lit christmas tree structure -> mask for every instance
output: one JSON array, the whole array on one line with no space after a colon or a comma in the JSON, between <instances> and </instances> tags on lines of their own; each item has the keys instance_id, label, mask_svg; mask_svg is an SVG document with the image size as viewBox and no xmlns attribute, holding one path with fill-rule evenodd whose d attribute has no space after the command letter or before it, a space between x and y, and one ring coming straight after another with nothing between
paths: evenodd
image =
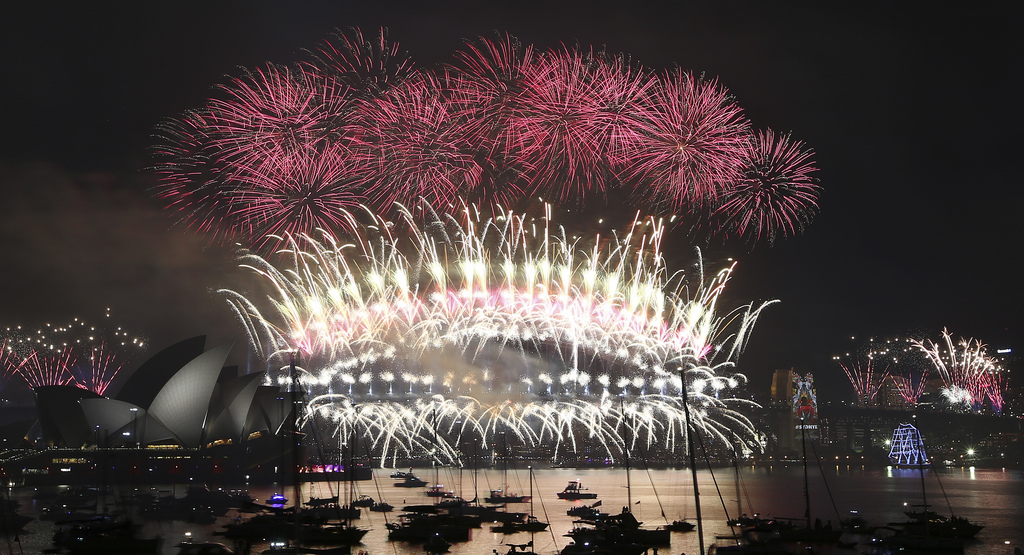
<instances>
[{"instance_id":1,"label":"lit christmas tree structure","mask_svg":"<svg viewBox=\"0 0 1024 555\"><path fill-rule=\"evenodd\" d=\"M901 424L893 433L889 458L897 466L920 466L929 464L920 433L912 424Z\"/></svg>"}]
</instances>

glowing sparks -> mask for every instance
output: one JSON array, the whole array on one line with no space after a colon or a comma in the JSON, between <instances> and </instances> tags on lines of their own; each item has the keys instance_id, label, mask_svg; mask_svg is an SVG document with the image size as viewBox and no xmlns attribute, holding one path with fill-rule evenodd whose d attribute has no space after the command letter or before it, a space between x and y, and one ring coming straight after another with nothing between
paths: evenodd
<instances>
[{"instance_id":1,"label":"glowing sparks","mask_svg":"<svg viewBox=\"0 0 1024 555\"><path fill-rule=\"evenodd\" d=\"M928 340L914 340L914 345L927 356L943 382L942 394L951 405L963 407L973 410L980 410L987 400L995 413L1001 412L1003 403L1002 394L1003 379L1001 375L1002 371L996 360L989 355L986 346L978 340L961 338L959 342L955 342L947 330L943 328L941 344Z\"/></svg>"},{"instance_id":2,"label":"glowing sparks","mask_svg":"<svg viewBox=\"0 0 1024 555\"><path fill-rule=\"evenodd\" d=\"M408 209L397 223L375 215L348 244L334 238L288 237L279 265L251 253L242 262L267 280L271 310L259 310L260 301L229 290L224 292L250 334L252 344L272 361L297 348L303 353L300 383L312 393L311 412L337 419L341 427L358 424L386 454L411 453L435 440L425 419L435 413L450 442L438 452L453 454L462 433L474 433L487 441L497 430L510 431L526 443L550 442L561 448L575 448L583 436L606 446L611 453L622 441L626 419L632 423L630 436L674 448L684 430L680 371L686 373L688 395L701 428L714 437L754 433L750 421L736 409L749 402L727 394L746 380L731 369L762 306L744 306L727 315L718 314L718 303L733 266L709 278L670 273L660 252L663 225L635 226L619 237L569 240L551 221L508 212L486 220L470 206L460 219L435 215L432 223L419 227ZM697 288L692 298L682 295L688 285Z\"/></svg>"}]
</instances>

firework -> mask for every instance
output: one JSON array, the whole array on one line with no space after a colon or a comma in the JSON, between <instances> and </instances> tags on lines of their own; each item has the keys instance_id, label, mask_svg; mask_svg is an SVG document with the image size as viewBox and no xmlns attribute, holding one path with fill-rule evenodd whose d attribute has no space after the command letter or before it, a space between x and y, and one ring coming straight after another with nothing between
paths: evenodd
<instances>
[{"instance_id":1,"label":"firework","mask_svg":"<svg viewBox=\"0 0 1024 555\"><path fill-rule=\"evenodd\" d=\"M951 405L980 411L987 399L993 409L1002 408L1002 378L995 376L1003 373L995 359L988 355L986 346L979 341L972 339L962 339L956 344L947 329L943 329L941 344L928 340L914 340L913 344L926 355L943 382L941 393Z\"/></svg>"},{"instance_id":2,"label":"firework","mask_svg":"<svg viewBox=\"0 0 1024 555\"><path fill-rule=\"evenodd\" d=\"M880 373L876 373L875 360L869 356L864 364L858 356L854 361L845 363L838 362L853 386L857 396L858 404L864 406L870 406L875 404L875 400L882 385L889 376L889 370L887 365Z\"/></svg>"},{"instance_id":3,"label":"firework","mask_svg":"<svg viewBox=\"0 0 1024 555\"><path fill-rule=\"evenodd\" d=\"M485 219L470 206L461 219L435 214L432 223L421 227L408 209L397 223L375 216L349 244L332 238L291 237L280 266L252 253L242 261L268 280L270 311L259 310L258 302L236 292L224 291L249 333L251 343L273 363L296 350L301 354L300 383L312 397L311 414L334 418L342 428L356 424L385 454L414 453L433 442L434 416L448 444L439 452L453 454L463 433L472 433L488 442L496 431L509 431L528 444L548 443L571 450L585 437L610 449L622 445L627 419L631 438L672 448L685 432L681 392L686 391L702 430L724 441L733 433L753 434L752 425L738 409L749 403L730 393L746 381L732 366L763 306L743 306L725 315L718 312L719 299L732 272L731 266L706 280L700 273L687 285L682 274L668 272L660 250L665 228L654 220L639 221L618 237L573 238L549 219L509 213ZM684 294L688 286L698 286L692 297Z\"/></svg>"},{"instance_id":4,"label":"firework","mask_svg":"<svg viewBox=\"0 0 1024 555\"><path fill-rule=\"evenodd\" d=\"M454 116L453 102L440 91L439 84L430 75L415 79L409 79L380 98L362 102L359 116L364 122L360 139L365 146L368 196L378 205L402 204L411 205L422 199L435 206L456 203L465 194L474 192L480 186L483 172L475 157L458 120Z\"/></svg>"},{"instance_id":5,"label":"firework","mask_svg":"<svg viewBox=\"0 0 1024 555\"><path fill-rule=\"evenodd\" d=\"M925 390L927 384L928 372L924 371L915 377L914 375L895 375L889 376L897 388L897 392L906 404L912 407L917 406Z\"/></svg>"},{"instance_id":6,"label":"firework","mask_svg":"<svg viewBox=\"0 0 1024 555\"><path fill-rule=\"evenodd\" d=\"M4 352L10 365L14 365L18 373L32 388L55 385L71 385L102 394L134 353L145 349L144 339L133 336L121 327L105 327L91 324L80 318L74 318L65 325L46 324L38 328L9 327L4 330ZM109 308L104 318L111 318Z\"/></svg>"},{"instance_id":7,"label":"firework","mask_svg":"<svg viewBox=\"0 0 1024 555\"><path fill-rule=\"evenodd\" d=\"M362 205L365 200L360 191L361 180L353 170L351 154L336 145L316 149L301 149L269 155L261 168L241 168L236 174L235 185L228 194L236 230L243 230L251 243L260 244L270 236L297 233L319 228L343 231L350 226L349 211Z\"/></svg>"},{"instance_id":8,"label":"firework","mask_svg":"<svg viewBox=\"0 0 1024 555\"><path fill-rule=\"evenodd\" d=\"M70 369L76 362L76 354L71 346L67 345L55 350L38 350L22 360L18 366L18 371L31 388L47 386L61 386L66 385L74 379Z\"/></svg>"},{"instance_id":9,"label":"firework","mask_svg":"<svg viewBox=\"0 0 1024 555\"><path fill-rule=\"evenodd\" d=\"M401 51L398 44L388 41L387 29L381 28L375 36L367 38L359 28L352 28L347 32L335 32L332 40L326 41L311 52L313 60L304 65L313 73L323 73L346 86L355 96L368 97L376 96L387 90L390 86L400 83L413 73L414 64L407 54Z\"/></svg>"},{"instance_id":10,"label":"firework","mask_svg":"<svg viewBox=\"0 0 1024 555\"><path fill-rule=\"evenodd\" d=\"M713 217L718 220L718 227L741 236L747 236L754 241L765 239L772 241L778 236L791 236L802 230L806 223L810 221L817 210L817 200L820 188L812 176L816 170L811 153L800 141L792 141L788 135L776 135L771 130L754 135L749 144L748 162L744 170L744 176L723 192Z\"/></svg>"},{"instance_id":11,"label":"firework","mask_svg":"<svg viewBox=\"0 0 1024 555\"><path fill-rule=\"evenodd\" d=\"M77 363L68 367L74 383L80 387L102 395L124 365L123 361L119 360L119 353L102 342L96 345L91 346Z\"/></svg>"},{"instance_id":12,"label":"firework","mask_svg":"<svg viewBox=\"0 0 1024 555\"><path fill-rule=\"evenodd\" d=\"M614 183L612 170L618 166L614 157L624 151L624 144L636 141L636 126L645 96L655 81L645 71L633 69L620 58L610 58L604 54L565 48L536 58L521 96L524 108L514 114L508 125L516 131L519 148L515 151L533 191L563 203L579 203L591 196L603 196Z\"/></svg>"},{"instance_id":13,"label":"firework","mask_svg":"<svg viewBox=\"0 0 1024 555\"><path fill-rule=\"evenodd\" d=\"M335 119L346 111L348 103L345 87L322 75L269 64L266 68L247 72L227 85L222 86L223 98L214 98L207 106L213 126L213 145L232 166L258 169L265 162L267 153L287 152L315 148L332 140L337 127Z\"/></svg>"},{"instance_id":14,"label":"firework","mask_svg":"<svg viewBox=\"0 0 1024 555\"><path fill-rule=\"evenodd\" d=\"M310 52L312 59L291 67L272 65L248 71L218 88L218 96L199 109L160 125L155 171L162 177L156 192L186 225L217 240L242 240L259 245L267 234L313 234L321 227L339 236L350 221L342 214L365 202L375 212L396 218L395 204L416 205L422 198L440 208L468 201L493 214L496 206L518 206L537 196L572 207L606 196L630 198L650 211L688 212L694 221L709 221L709 231L761 240L793 235L816 213L818 188L810 175L815 170L810 151L797 141L767 132L754 136L740 108L718 82L677 70L658 75L628 59L578 47L538 52L508 36L467 42L453 63L437 71L412 71L412 64L382 32L371 38L354 29Z\"/></svg>"},{"instance_id":15,"label":"firework","mask_svg":"<svg viewBox=\"0 0 1024 555\"><path fill-rule=\"evenodd\" d=\"M723 190L743 178L743 161L749 147L750 135L749 124L739 107L716 80L706 80L678 69L661 75L659 86L654 88L648 100L649 108L638 123L639 129L622 156L630 165L623 171L626 178L639 181L640 195L656 197L674 212L686 207L703 208L721 195Z\"/></svg>"}]
</instances>

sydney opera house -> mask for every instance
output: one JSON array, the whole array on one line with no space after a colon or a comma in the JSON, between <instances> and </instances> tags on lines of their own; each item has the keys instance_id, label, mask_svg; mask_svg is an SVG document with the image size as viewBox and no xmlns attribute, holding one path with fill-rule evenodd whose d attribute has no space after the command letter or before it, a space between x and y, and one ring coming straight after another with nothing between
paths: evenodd
<instances>
[{"instance_id":1,"label":"sydney opera house","mask_svg":"<svg viewBox=\"0 0 1024 555\"><path fill-rule=\"evenodd\" d=\"M157 353L138 368L111 399L74 386L47 386L34 389L38 420L23 424L24 449L6 451L0 465L6 480L26 484L65 483L98 483L100 479L135 475L150 482L195 479L219 479L225 481L267 481L282 478L284 465L295 465L308 472L309 466L295 463L301 436L292 432L293 398L278 387L263 385L263 372L238 376L238 367L226 366L231 344L206 349L205 337L199 336L175 344Z\"/></svg>"}]
</instances>

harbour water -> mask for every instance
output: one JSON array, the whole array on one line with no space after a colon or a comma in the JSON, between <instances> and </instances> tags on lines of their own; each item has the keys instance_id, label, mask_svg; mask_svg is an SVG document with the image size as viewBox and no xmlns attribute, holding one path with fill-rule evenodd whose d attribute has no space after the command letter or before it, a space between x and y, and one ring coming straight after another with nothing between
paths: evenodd
<instances>
[{"instance_id":1,"label":"harbour water","mask_svg":"<svg viewBox=\"0 0 1024 555\"><path fill-rule=\"evenodd\" d=\"M451 554L505 554L508 543L522 544L532 540L536 553L554 554L572 540L563 535L571 529L574 518L565 514L568 507L593 501L565 501L555 496L572 480L580 480L583 487L598 495L603 512L617 513L626 505L645 526L655 527L677 519L696 520L690 472L683 470L631 470L628 480L622 468L581 469L536 467L534 473L534 514L550 524L548 531L532 534L523 532L507 535L491 532L488 525L472 530L471 541L453 544ZM927 501L936 512L962 516L985 525L975 540L966 543L965 555L1011 555L1016 547L1024 547L1024 473L1017 469L976 469L956 467L927 471L925 478ZM902 513L907 506L922 503L922 480L917 470L842 465L810 470L808 481L812 517L827 525L849 517L854 510L872 526L906 520ZM699 487L706 545L716 542L716 535L730 534L725 518L743 513L804 519L804 475L801 465L742 467L737 482L732 468L699 471ZM378 470L376 481L357 482L355 493L386 500L399 508L393 513L364 512L354 524L370 531L351 552L375 555L423 554L421 545L388 541L385 523L394 520L404 504L431 504L423 489L396 488L388 470ZM214 524L200 525L173 520L147 521L141 534L163 536L163 554L177 554L175 546L189 531L196 540L210 539L231 544L215 534L223 524L239 515L231 513ZM492 489L503 487L505 473L495 469L473 471L443 468L436 471L438 483L468 499L474 498L474 481L480 500ZM51 546L53 522L36 519L16 539L7 537L0 553L40 553ZM695 555L700 552L696 532L672 534L672 546L658 550L662 553ZM15 488L10 494L22 502L22 513L38 515L42 503L31 488ZM530 489L528 470L521 468L507 471L508 491L527 495ZM338 484L305 484L303 497L328 497L339 494ZM184 493L185 484L136 486L119 486L118 492L154 488ZM262 502L280 487L250 487L252 497ZM849 553L868 553L871 549L867 536L853 536L859 543ZM416 474L427 481L435 481L435 470L415 469ZM530 504L509 505L509 510L528 512ZM234 484L209 484L213 488L245 488ZM250 553L260 553L267 544L254 544ZM116 510L111 498L109 510Z\"/></svg>"}]
</instances>

